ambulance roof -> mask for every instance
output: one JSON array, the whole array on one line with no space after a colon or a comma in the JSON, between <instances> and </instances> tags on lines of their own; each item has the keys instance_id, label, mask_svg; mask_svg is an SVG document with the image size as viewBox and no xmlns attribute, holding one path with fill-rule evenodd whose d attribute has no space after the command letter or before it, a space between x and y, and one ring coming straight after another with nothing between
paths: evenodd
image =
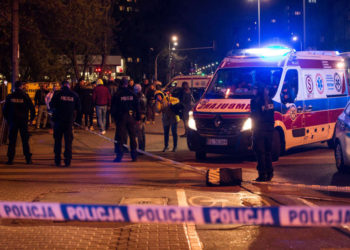
<instances>
[{"instance_id":1,"label":"ambulance roof","mask_svg":"<svg viewBox=\"0 0 350 250\"><path fill-rule=\"evenodd\" d=\"M300 51L296 52L295 50L287 48L255 48L251 49L243 50L236 53L228 56L220 63L219 68L257 67L283 67L287 59L287 66L299 66L302 68L317 68L336 69L343 68L342 63L344 60L337 51Z\"/></svg>"}]
</instances>

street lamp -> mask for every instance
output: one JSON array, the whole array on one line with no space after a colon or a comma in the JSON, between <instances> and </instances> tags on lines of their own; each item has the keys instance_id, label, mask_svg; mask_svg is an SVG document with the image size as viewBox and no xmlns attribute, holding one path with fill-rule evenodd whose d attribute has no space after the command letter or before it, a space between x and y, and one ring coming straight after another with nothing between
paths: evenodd
<instances>
[{"instance_id":1,"label":"street lamp","mask_svg":"<svg viewBox=\"0 0 350 250\"><path fill-rule=\"evenodd\" d=\"M171 56L171 52L175 50L175 46L179 45L178 44L178 37L175 35L174 34L171 38L171 40L169 42L168 52L169 54L169 73L168 82L169 82L172 76L171 71L171 60L172 60ZM174 47L170 46L173 45Z\"/></svg>"},{"instance_id":2,"label":"street lamp","mask_svg":"<svg viewBox=\"0 0 350 250\"><path fill-rule=\"evenodd\" d=\"M302 43L299 38L298 36L293 36L292 39L293 42L298 42L299 41L300 45L300 49L302 52L303 47Z\"/></svg>"},{"instance_id":3,"label":"street lamp","mask_svg":"<svg viewBox=\"0 0 350 250\"><path fill-rule=\"evenodd\" d=\"M303 0L303 40L304 48L306 48L306 2L307 1Z\"/></svg>"},{"instance_id":4,"label":"street lamp","mask_svg":"<svg viewBox=\"0 0 350 250\"><path fill-rule=\"evenodd\" d=\"M261 26L260 19L260 1L262 0L257 0L258 8L258 46L260 47L261 35L261 31L260 24ZM251 1L253 0L249 0Z\"/></svg>"}]
</instances>

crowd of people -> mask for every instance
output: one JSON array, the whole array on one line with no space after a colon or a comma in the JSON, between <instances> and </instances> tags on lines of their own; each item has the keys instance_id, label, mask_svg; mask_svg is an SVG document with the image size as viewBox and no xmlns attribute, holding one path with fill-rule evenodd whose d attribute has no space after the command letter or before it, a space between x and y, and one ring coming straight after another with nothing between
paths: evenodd
<instances>
[{"instance_id":1,"label":"crowd of people","mask_svg":"<svg viewBox=\"0 0 350 250\"><path fill-rule=\"evenodd\" d=\"M104 135L113 121L116 125L115 138L115 151L116 155L115 162L121 162L125 150L124 146L129 136L131 159L136 162L138 154L136 148L144 151L146 143L145 124L155 124L155 115L161 112L164 135L164 152L169 148L169 133L171 128L173 139L173 152L177 151L177 124L182 119L185 125L185 133L181 136L186 137L188 114L193 99L188 83L184 82L179 96L173 97L169 91L162 91L162 84L158 81L151 82L147 79L143 80L141 84L135 84L133 79L122 78L121 80L107 81L100 79L90 83L80 78L74 87L67 81L62 81L61 88L56 83L50 91L45 83L35 92L34 105L25 91L24 85L21 81L15 84L15 92L8 96L4 109L5 118L10 126L10 144L8 150L8 164L13 164L17 134L19 129L22 137L24 153L28 164L32 163L28 141L28 115L30 111L30 122L35 122L35 107L37 108L37 112L35 125L37 129L44 128L49 128L55 139L54 149L56 166L61 166L61 157L62 137L65 141L64 166L70 166L72 154L73 128L77 129L94 130L98 127L100 134ZM18 110L23 110L19 113L27 118L15 117ZM96 114L97 124L94 124L94 114Z\"/></svg>"}]
</instances>

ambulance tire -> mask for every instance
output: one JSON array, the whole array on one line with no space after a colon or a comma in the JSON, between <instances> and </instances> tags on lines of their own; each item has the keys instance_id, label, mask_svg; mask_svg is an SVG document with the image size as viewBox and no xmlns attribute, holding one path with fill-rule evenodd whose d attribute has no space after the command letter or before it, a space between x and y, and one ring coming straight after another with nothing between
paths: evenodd
<instances>
[{"instance_id":1,"label":"ambulance tire","mask_svg":"<svg viewBox=\"0 0 350 250\"><path fill-rule=\"evenodd\" d=\"M328 139L327 144L328 148L333 149L335 149L336 144L335 141L334 134L333 136L329 141Z\"/></svg>"},{"instance_id":2,"label":"ambulance tire","mask_svg":"<svg viewBox=\"0 0 350 250\"><path fill-rule=\"evenodd\" d=\"M345 167L344 161L343 152L341 144L338 140L337 142L336 140L335 145L334 153L335 157L336 165L338 172L342 173L343 171L344 173L347 167L346 165Z\"/></svg>"},{"instance_id":3,"label":"ambulance tire","mask_svg":"<svg viewBox=\"0 0 350 250\"><path fill-rule=\"evenodd\" d=\"M278 161L279 157L281 153L281 147L282 143L281 142L281 137L280 132L276 129L275 129L273 134L272 151L272 161Z\"/></svg>"},{"instance_id":4,"label":"ambulance tire","mask_svg":"<svg viewBox=\"0 0 350 250\"><path fill-rule=\"evenodd\" d=\"M202 151L196 151L195 153L196 161L202 161L206 159L206 152Z\"/></svg>"}]
</instances>

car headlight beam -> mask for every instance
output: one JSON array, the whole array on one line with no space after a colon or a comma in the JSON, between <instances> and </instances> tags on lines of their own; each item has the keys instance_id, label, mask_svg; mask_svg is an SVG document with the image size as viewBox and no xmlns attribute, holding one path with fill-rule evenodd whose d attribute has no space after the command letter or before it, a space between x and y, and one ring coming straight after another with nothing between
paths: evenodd
<instances>
[{"instance_id":1,"label":"car headlight beam","mask_svg":"<svg viewBox=\"0 0 350 250\"><path fill-rule=\"evenodd\" d=\"M247 118L247 119L244 123L242 127L241 131L245 131L253 129L252 128L252 122L251 118Z\"/></svg>"},{"instance_id":2,"label":"car headlight beam","mask_svg":"<svg viewBox=\"0 0 350 250\"><path fill-rule=\"evenodd\" d=\"M197 130L196 123L193 116L193 111L189 111L189 115L188 126L189 128L196 131Z\"/></svg>"}]
</instances>

